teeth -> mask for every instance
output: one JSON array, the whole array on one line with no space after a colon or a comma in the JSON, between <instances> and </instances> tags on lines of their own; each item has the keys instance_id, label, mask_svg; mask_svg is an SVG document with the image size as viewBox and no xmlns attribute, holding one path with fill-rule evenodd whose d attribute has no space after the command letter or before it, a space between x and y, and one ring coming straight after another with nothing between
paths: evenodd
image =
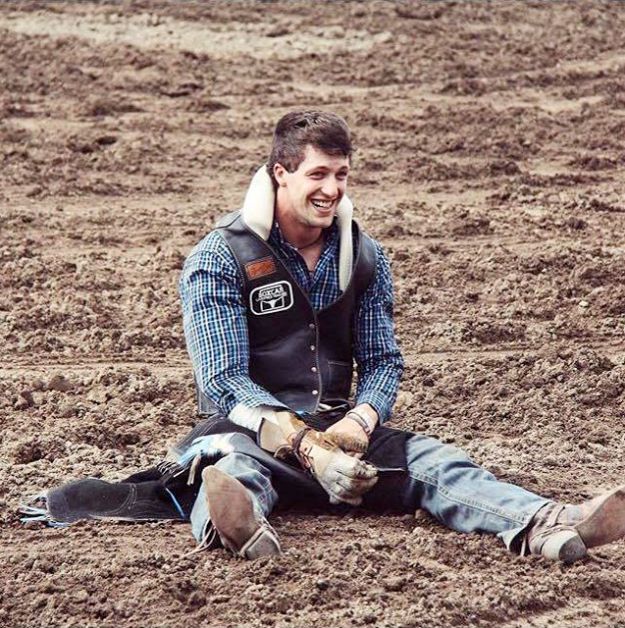
<instances>
[{"instance_id":1,"label":"teeth","mask_svg":"<svg viewBox=\"0 0 625 628\"><path fill-rule=\"evenodd\" d=\"M328 208L332 205L333 201L329 201L311 200L312 204L317 207L322 208Z\"/></svg>"}]
</instances>

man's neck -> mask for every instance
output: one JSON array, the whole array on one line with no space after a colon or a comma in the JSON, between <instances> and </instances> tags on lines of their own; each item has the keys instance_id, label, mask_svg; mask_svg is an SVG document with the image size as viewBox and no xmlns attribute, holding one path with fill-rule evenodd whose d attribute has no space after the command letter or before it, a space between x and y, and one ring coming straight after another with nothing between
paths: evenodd
<instances>
[{"instance_id":1,"label":"man's neck","mask_svg":"<svg viewBox=\"0 0 625 628\"><path fill-rule=\"evenodd\" d=\"M321 239L322 227L311 227L292 220L290 216L284 212L283 213L277 205L275 212L275 217L277 221L284 239L297 249L301 249L311 245Z\"/></svg>"}]
</instances>

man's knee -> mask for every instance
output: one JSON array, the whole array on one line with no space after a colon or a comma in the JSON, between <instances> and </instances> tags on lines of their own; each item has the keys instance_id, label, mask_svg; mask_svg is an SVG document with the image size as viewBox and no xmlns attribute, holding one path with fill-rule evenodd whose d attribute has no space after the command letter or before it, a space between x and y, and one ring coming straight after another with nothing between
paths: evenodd
<instances>
[{"instance_id":1,"label":"man's knee","mask_svg":"<svg viewBox=\"0 0 625 628\"><path fill-rule=\"evenodd\" d=\"M415 435L407 441L406 449L408 464L415 463L426 468L435 468L443 464L454 463L460 463L470 461L468 454L465 451L454 445L444 443L434 438L420 435Z\"/></svg>"},{"instance_id":2,"label":"man's knee","mask_svg":"<svg viewBox=\"0 0 625 628\"><path fill-rule=\"evenodd\" d=\"M250 470L260 471L264 469L260 462L251 456L246 454L234 451L227 454L218 460L214 466L227 473L230 475L235 475Z\"/></svg>"},{"instance_id":3,"label":"man's knee","mask_svg":"<svg viewBox=\"0 0 625 628\"><path fill-rule=\"evenodd\" d=\"M470 461L470 458L467 452L454 445L448 444L442 444L437 453L437 457L440 461L461 463Z\"/></svg>"}]
</instances>

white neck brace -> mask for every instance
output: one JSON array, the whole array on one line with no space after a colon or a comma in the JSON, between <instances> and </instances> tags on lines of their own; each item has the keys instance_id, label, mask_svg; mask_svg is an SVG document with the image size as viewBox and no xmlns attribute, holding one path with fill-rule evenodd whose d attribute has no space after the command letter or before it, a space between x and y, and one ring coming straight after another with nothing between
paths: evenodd
<instances>
[{"instance_id":1,"label":"white neck brace","mask_svg":"<svg viewBox=\"0 0 625 628\"><path fill-rule=\"evenodd\" d=\"M275 200L275 193L273 183L264 165L257 170L252 180L246 194L241 214L244 221L249 228L267 242L273 224ZM346 288L352 275L353 255L352 231L351 226L353 210L353 205L345 194L337 207L336 212L340 238L339 259L339 287L343 292Z\"/></svg>"}]
</instances>

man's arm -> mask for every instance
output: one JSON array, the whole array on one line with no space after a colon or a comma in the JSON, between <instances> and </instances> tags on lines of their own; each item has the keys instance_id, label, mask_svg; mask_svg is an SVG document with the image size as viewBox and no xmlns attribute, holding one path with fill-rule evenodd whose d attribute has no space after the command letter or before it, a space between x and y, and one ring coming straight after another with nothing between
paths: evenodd
<instances>
[{"instance_id":1,"label":"man's arm","mask_svg":"<svg viewBox=\"0 0 625 628\"><path fill-rule=\"evenodd\" d=\"M242 283L234 257L218 232L212 232L195 248L185 262L179 285L183 314L183 324L187 348L192 362L197 385L205 395L235 422L256 431L262 414L267 414L271 406L284 407L281 403L266 390L253 382L249 375L249 343L246 319L246 311L242 295Z\"/></svg>"},{"instance_id":2,"label":"man's arm","mask_svg":"<svg viewBox=\"0 0 625 628\"><path fill-rule=\"evenodd\" d=\"M355 316L354 329L355 346L354 351L358 375L356 395L356 405L367 404L378 414L379 422L384 423L390 416L392 407L395 401L404 367L404 363L395 338L393 320L393 287L389 263L380 245L376 241L376 277L363 296Z\"/></svg>"},{"instance_id":3,"label":"man's arm","mask_svg":"<svg viewBox=\"0 0 625 628\"><path fill-rule=\"evenodd\" d=\"M376 277L363 295L354 319L354 354L357 366L358 376L356 395L356 406L340 421L330 428L328 432L338 432L368 441L369 435L378 423L383 423L389 418L397 393L404 365L403 360L395 339L393 321L393 289L389 263L379 244L376 241Z\"/></svg>"}]
</instances>

